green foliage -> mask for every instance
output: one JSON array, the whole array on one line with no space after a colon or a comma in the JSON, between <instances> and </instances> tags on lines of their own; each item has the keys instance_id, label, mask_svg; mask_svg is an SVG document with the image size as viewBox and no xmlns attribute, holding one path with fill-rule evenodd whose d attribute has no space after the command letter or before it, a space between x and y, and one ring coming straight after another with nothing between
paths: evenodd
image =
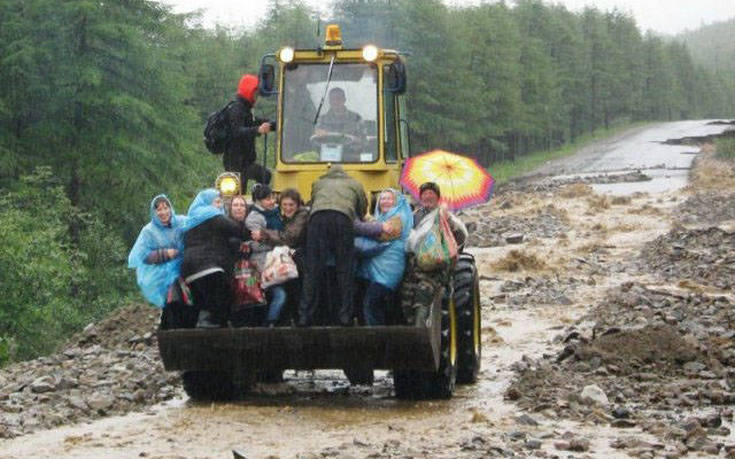
<instances>
[{"instance_id":1,"label":"green foliage","mask_svg":"<svg viewBox=\"0 0 735 459\"><path fill-rule=\"evenodd\" d=\"M735 161L735 139L731 138L726 138L722 139L718 139L715 144L716 148L716 155L718 158L733 161Z\"/></svg>"},{"instance_id":2,"label":"green foliage","mask_svg":"<svg viewBox=\"0 0 735 459\"><path fill-rule=\"evenodd\" d=\"M676 36L675 39L683 42L692 53L693 58L698 64L709 68L727 72L731 74L735 73L735 18L703 26L695 30L682 33Z\"/></svg>"},{"instance_id":3,"label":"green foliage","mask_svg":"<svg viewBox=\"0 0 735 459\"><path fill-rule=\"evenodd\" d=\"M42 167L20 179L11 190L0 193L0 219L3 223L3 231L0 238L0 282L3 286L3 294L0 298L0 365L5 360L26 358L50 351L58 342L90 321L101 317L116 306L131 293L133 287L121 256L125 254L125 249L119 236L109 233L99 220L73 206L49 167ZM74 227L80 242L73 244L70 227Z\"/></svg>"}]
</instances>

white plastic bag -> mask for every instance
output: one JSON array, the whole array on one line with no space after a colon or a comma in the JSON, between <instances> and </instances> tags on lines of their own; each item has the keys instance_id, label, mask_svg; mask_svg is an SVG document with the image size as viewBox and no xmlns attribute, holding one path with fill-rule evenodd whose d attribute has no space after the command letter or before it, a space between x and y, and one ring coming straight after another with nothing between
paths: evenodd
<instances>
[{"instance_id":1,"label":"white plastic bag","mask_svg":"<svg viewBox=\"0 0 735 459\"><path fill-rule=\"evenodd\" d=\"M439 210L438 208L425 215L424 217L416 228L412 229L406 241L405 250L409 253L416 253L418 247L432 228L436 219Z\"/></svg>"},{"instance_id":2,"label":"white plastic bag","mask_svg":"<svg viewBox=\"0 0 735 459\"><path fill-rule=\"evenodd\" d=\"M293 250L285 246L278 246L267 253L266 258L265 267L262 272L261 277L261 287L265 289L271 286L281 284L287 281L298 277L298 270L292 256Z\"/></svg>"}]
</instances>

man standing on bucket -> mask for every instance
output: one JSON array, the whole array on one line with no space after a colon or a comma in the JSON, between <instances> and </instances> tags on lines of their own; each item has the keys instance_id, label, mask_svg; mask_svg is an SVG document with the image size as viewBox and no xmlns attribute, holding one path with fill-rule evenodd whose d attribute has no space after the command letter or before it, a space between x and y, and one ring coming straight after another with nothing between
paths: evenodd
<instances>
[{"instance_id":1,"label":"man standing on bucket","mask_svg":"<svg viewBox=\"0 0 735 459\"><path fill-rule=\"evenodd\" d=\"M275 123L266 119L255 118L252 112L256 102L258 87L258 78L251 74L244 74L239 82L235 102L229 105L227 115L231 135L231 139L223 155L223 163L225 170L240 173L242 189L247 189L247 180L251 179L260 183L269 184L271 177L271 171L256 162L255 139L262 134L266 134L275 128Z\"/></svg>"}]
</instances>

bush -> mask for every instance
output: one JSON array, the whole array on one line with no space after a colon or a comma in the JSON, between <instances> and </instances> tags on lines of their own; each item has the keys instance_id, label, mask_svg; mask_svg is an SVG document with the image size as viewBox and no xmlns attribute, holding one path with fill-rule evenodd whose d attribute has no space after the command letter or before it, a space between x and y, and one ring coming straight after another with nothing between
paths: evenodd
<instances>
[{"instance_id":1,"label":"bush","mask_svg":"<svg viewBox=\"0 0 735 459\"><path fill-rule=\"evenodd\" d=\"M730 160L735 160L735 139L729 138L717 140L715 144L716 148L716 155L719 159Z\"/></svg>"},{"instance_id":2,"label":"bush","mask_svg":"<svg viewBox=\"0 0 735 459\"><path fill-rule=\"evenodd\" d=\"M91 215L80 213L66 197L61 186L56 183L50 168L38 168L33 174L22 177L14 188L0 193L0 219L3 223L3 231L0 237L0 283L3 287L3 294L0 298L0 365L11 361L31 358L53 351L56 346L72 333L116 306L133 287L123 261L126 251L120 240Z\"/></svg>"}]
</instances>

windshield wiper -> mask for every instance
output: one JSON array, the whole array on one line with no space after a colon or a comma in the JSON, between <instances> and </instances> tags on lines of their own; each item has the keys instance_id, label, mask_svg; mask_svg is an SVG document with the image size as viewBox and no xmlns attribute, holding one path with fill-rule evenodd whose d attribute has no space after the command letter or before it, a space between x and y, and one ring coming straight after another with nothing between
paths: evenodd
<instances>
[{"instance_id":1,"label":"windshield wiper","mask_svg":"<svg viewBox=\"0 0 735 459\"><path fill-rule=\"evenodd\" d=\"M320 115L321 110L327 94L332 75L333 67L335 56L333 55L330 61L326 83L324 93L321 99L312 124L316 125L318 119Z\"/></svg>"}]
</instances>

